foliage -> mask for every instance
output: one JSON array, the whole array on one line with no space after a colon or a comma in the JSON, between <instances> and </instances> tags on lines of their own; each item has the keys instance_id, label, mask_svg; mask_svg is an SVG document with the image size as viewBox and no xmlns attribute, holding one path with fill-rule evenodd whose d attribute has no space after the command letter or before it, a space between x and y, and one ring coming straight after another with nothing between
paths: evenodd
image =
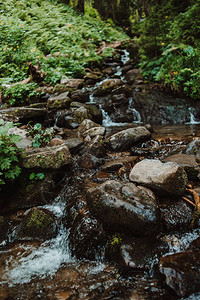
<instances>
[{"instance_id":1,"label":"foliage","mask_svg":"<svg viewBox=\"0 0 200 300\"><path fill-rule=\"evenodd\" d=\"M29 102L31 97L35 95L37 95L36 89L38 86L36 83L32 82L28 84L23 84L21 83L13 85L6 87L4 84L1 88L0 86L0 91L3 93L4 97L4 101L8 102L11 106L16 105L24 104Z\"/></svg>"},{"instance_id":2,"label":"foliage","mask_svg":"<svg viewBox=\"0 0 200 300\"><path fill-rule=\"evenodd\" d=\"M28 77L28 73L27 61L35 65L39 61L42 69L47 75L45 78L45 83L54 85L59 82L62 76L78 77L84 75L84 67L88 62L101 59L95 52L103 40L109 42L116 40L128 38L121 29L112 27L109 23L101 21L99 17L91 17L87 15L81 15L77 13L70 7L63 3L57 3L57 1L45 0L34 0L30 1L24 0L19 1L13 0L6 0L1 3L0 20L0 74L4 83L13 83L18 82ZM10 105L17 103L11 100ZM18 92L19 91L21 87L18 87Z\"/></svg>"},{"instance_id":3,"label":"foliage","mask_svg":"<svg viewBox=\"0 0 200 300\"><path fill-rule=\"evenodd\" d=\"M13 127L13 123L11 122L4 123L1 119L0 124L0 185L6 184L5 183L9 180L14 180L20 174L21 170L19 166L18 165L18 160L19 150L15 144L14 143L20 141L20 137L18 135L12 134L6 135L8 134L8 130Z\"/></svg>"},{"instance_id":4,"label":"foliage","mask_svg":"<svg viewBox=\"0 0 200 300\"><path fill-rule=\"evenodd\" d=\"M44 130L42 129L42 125L39 123L37 123L30 129L29 134L30 136L34 137L33 146L36 148L43 146L45 146L55 135L53 128L47 128Z\"/></svg>"},{"instance_id":5,"label":"foliage","mask_svg":"<svg viewBox=\"0 0 200 300\"><path fill-rule=\"evenodd\" d=\"M144 75L147 79L160 82L174 90L184 94L195 99L200 99L200 92L199 88L200 82L200 52L199 48L200 42L200 23L199 19L200 7L200 1L193 1L177 2L173 0L163 0L161 5L155 3L151 8L149 16L144 20L140 21L140 33L141 35L139 40L141 61L140 65Z\"/></svg>"},{"instance_id":6,"label":"foliage","mask_svg":"<svg viewBox=\"0 0 200 300\"><path fill-rule=\"evenodd\" d=\"M29 179L33 181L41 180L44 179L45 176L44 173L32 173L29 175Z\"/></svg>"}]
</instances>

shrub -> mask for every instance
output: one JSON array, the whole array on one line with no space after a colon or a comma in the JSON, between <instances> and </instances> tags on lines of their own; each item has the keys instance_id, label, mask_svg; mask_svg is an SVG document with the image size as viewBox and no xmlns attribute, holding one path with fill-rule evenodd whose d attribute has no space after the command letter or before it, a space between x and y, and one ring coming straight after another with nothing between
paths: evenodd
<instances>
[{"instance_id":1,"label":"shrub","mask_svg":"<svg viewBox=\"0 0 200 300\"><path fill-rule=\"evenodd\" d=\"M0 124L0 186L6 183L10 180L14 180L17 176L18 177L21 171L20 167L18 165L18 158L20 150L17 147L14 143L20 141L20 137L17 135L13 134L7 135L8 131L12 126L13 128L13 123L11 122L4 123L1 119Z\"/></svg>"}]
</instances>

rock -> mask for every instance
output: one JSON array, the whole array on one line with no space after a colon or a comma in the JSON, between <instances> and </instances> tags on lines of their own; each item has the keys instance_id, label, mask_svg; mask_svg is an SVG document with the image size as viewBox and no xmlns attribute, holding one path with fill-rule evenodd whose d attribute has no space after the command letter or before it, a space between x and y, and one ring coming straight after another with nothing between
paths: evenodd
<instances>
[{"instance_id":1,"label":"rock","mask_svg":"<svg viewBox=\"0 0 200 300\"><path fill-rule=\"evenodd\" d=\"M92 138L98 135L104 136L102 135L104 135L106 130L105 127L94 127L90 129L89 129L84 132L83 136L87 136L87 135L91 137Z\"/></svg>"},{"instance_id":2,"label":"rock","mask_svg":"<svg viewBox=\"0 0 200 300\"><path fill-rule=\"evenodd\" d=\"M73 255L76 255L77 258L81 258L94 259L96 254L97 249L104 243L105 243L105 232L104 232L102 224L99 223L95 218L91 217L89 211L86 209L82 209L76 217L71 229L69 237L70 247Z\"/></svg>"},{"instance_id":3,"label":"rock","mask_svg":"<svg viewBox=\"0 0 200 300\"><path fill-rule=\"evenodd\" d=\"M123 81L122 81L119 79L110 79L108 80L103 82L94 92L94 96L104 96L112 92L113 89L121 85L123 85Z\"/></svg>"},{"instance_id":4,"label":"rock","mask_svg":"<svg viewBox=\"0 0 200 300\"><path fill-rule=\"evenodd\" d=\"M98 124L89 119L85 119L79 126L78 130L82 136L84 133L84 132L90 129L96 127L94 128L99 127L100 127L102 126Z\"/></svg>"},{"instance_id":5,"label":"rock","mask_svg":"<svg viewBox=\"0 0 200 300\"><path fill-rule=\"evenodd\" d=\"M82 153L88 153L93 155L97 157L104 157L106 153L106 149L104 145L104 140L103 142L102 136L98 135L97 135L83 148Z\"/></svg>"},{"instance_id":6,"label":"rock","mask_svg":"<svg viewBox=\"0 0 200 300\"><path fill-rule=\"evenodd\" d=\"M136 78L137 76L141 74L141 70L139 69L133 69L128 71L127 71L125 75L125 79L129 84L132 83L133 83L133 82Z\"/></svg>"},{"instance_id":7,"label":"rock","mask_svg":"<svg viewBox=\"0 0 200 300\"><path fill-rule=\"evenodd\" d=\"M180 200L174 203L173 202L169 204L165 207L161 207L161 217L164 227L165 230L181 230L181 231L189 227L192 221L193 217L193 208L187 203L183 200Z\"/></svg>"},{"instance_id":8,"label":"rock","mask_svg":"<svg viewBox=\"0 0 200 300\"><path fill-rule=\"evenodd\" d=\"M32 208L25 217L21 224L18 226L17 231L17 239L19 240L34 239L43 240L47 240L52 238L56 236L57 231L57 227L55 218L53 214L47 210L46 209L36 208Z\"/></svg>"},{"instance_id":9,"label":"rock","mask_svg":"<svg viewBox=\"0 0 200 300\"><path fill-rule=\"evenodd\" d=\"M176 163L183 168L186 172L189 180L196 180L200 170L198 165L196 161L196 157L194 155L180 154L176 154L169 156L164 159L164 162L174 162Z\"/></svg>"},{"instance_id":10,"label":"rock","mask_svg":"<svg viewBox=\"0 0 200 300\"><path fill-rule=\"evenodd\" d=\"M130 239L126 242L122 242L121 246L120 246L118 263L120 263L120 266L127 269L142 270L152 270L153 266L157 265L158 261L157 258L162 256L164 254L169 250L168 247L167 243L166 243L162 241L151 237L139 238L135 237Z\"/></svg>"},{"instance_id":11,"label":"rock","mask_svg":"<svg viewBox=\"0 0 200 300\"><path fill-rule=\"evenodd\" d=\"M31 120L32 121L43 121L47 114L47 112L46 108L40 108L22 107L13 107L15 108L10 108L1 110L0 113L0 118L1 118L6 121L11 121L15 122L26 123Z\"/></svg>"},{"instance_id":12,"label":"rock","mask_svg":"<svg viewBox=\"0 0 200 300\"><path fill-rule=\"evenodd\" d=\"M141 142L150 138L151 134L150 133L145 127L141 126L140 127L130 128L119 132L109 137L106 141L107 144L110 149L120 151L126 150L130 148L132 146L139 142Z\"/></svg>"},{"instance_id":13,"label":"rock","mask_svg":"<svg viewBox=\"0 0 200 300\"><path fill-rule=\"evenodd\" d=\"M18 148L20 148L24 149L28 147L31 147L32 145L33 140L32 138L27 136L28 135L28 131L24 130L25 129L20 129L16 127L15 127L8 129L7 135L14 134L18 135L19 137L20 135L20 142L17 142L15 143Z\"/></svg>"},{"instance_id":14,"label":"rock","mask_svg":"<svg viewBox=\"0 0 200 300\"><path fill-rule=\"evenodd\" d=\"M81 107L74 109L73 113L72 111L72 116L76 121L79 125L80 124L82 123L84 119L92 119L92 117L87 108L82 106L83 107Z\"/></svg>"},{"instance_id":15,"label":"rock","mask_svg":"<svg viewBox=\"0 0 200 300\"><path fill-rule=\"evenodd\" d=\"M103 120L102 111L99 106L100 105L98 105L94 103L89 103L88 105L87 103L87 108L90 115L92 116L92 120L100 124L102 124L102 118Z\"/></svg>"},{"instance_id":16,"label":"rock","mask_svg":"<svg viewBox=\"0 0 200 300\"><path fill-rule=\"evenodd\" d=\"M66 140L64 140L60 138L54 138L50 141L49 146L52 147L61 145L66 142L64 141Z\"/></svg>"},{"instance_id":17,"label":"rock","mask_svg":"<svg viewBox=\"0 0 200 300\"><path fill-rule=\"evenodd\" d=\"M179 297L187 297L191 294L195 292L200 292L200 287L199 283L200 279L200 251L185 251L187 252L182 252L166 256L161 258L159 264L159 269L161 273L165 275L166 279L166 284L176 292Z\"/></svg>"},{"instance_id":18,"label":"rock","mask_svg":"<svg viewBox=\"0 0 200 300\"><path fill-rule=\"evenodd\" d=\"M112 171L110 172L115 171L121 168L122 167L127 165L133 162L139 158L137 156L133 156L131 157L126 157L122 159L118 159L111 161L108 162L102 166L102 170L105 171L109 171L107 172Z\"/></svg>"},{"instance_id":19,"label":"rock","mask_svg":"<svg viewBox=\"0 0 200 300\"><path fill-rule=\"evenodd\" d=\"M75 154L79 151L81 147L84 143L82 139L80 138L71 138L67 139L64 141L66 146L69 148L71 154Z\"/></svg>"},{"instance_id":20,"label":"rock","mask_svg":"<svg viewBox=\"0 0 200 300\"><path fill-rule=\"evenodd\" d=\"M79 168L84 169L89 169L87 170L93 169L100 165L101 163L101 161L95 156L91 154L87 153L84 154L78 158L77 162L79 166Z\"/></svg>"},{"instance_id":21,"label":"rock","mask_svg":"<svg viewBox=\"0 0 200 300\"><path fill-rule=\"evenodd\" d=\"M200 160L200 139L196 139L194 140L190 143L189 144L186 149L185 152L188 155L195 155L198 160Z\"/></svg>"},{"instance_id":22,"label":"rock","mask_svg":"<svg viewBox=\"0 0 200 300\"><path fill-rule=\"evenodd\" d=\"M65 78L61 79L61 84L65 86L66 87L72 88L76 90L80 88L82 88L84 80L83 79L73 78Z\"/></svg>"},{"instance_id":23,"label":"rock","mask_svg":"<svg viewBox=\"0 0 200 300\"><path fill-rule=\"evenodd\" d=\"M62 146L48 147L44 148L40 148L29 151L25 151L22 156L22 166L25 168L37 168L48 169L46 168L53 169L57 169L63 166L70 164L72 160L71 155L67 146L65 145L60 145Z\"/></svg>"},{"instance_id":24,"label":"rock","mask_svg":"<svg viewBox=\"0 0 200 300\"><path fill-rule=\"evenodd\" d=\"M132 183L123 184L118 181L108 180L102 184L88 190L87 193L87 199L90 210L93 216L100 220L109 231L114 232L123 231L135 234L143 235L155 233L158 229L159 219L158 217L159 213L158 206L153 192L146 188L142 187L137 187Z\"/></svg>"},{"instance_id":25,"label":"rock","mask_svg":"<svg viewBox=\"0 0 200 300\"><path fill-rule=\"evenodd\" d=\"M180 166L175 163L162 163L161 161L154 159L144 159L144 160L136 164L133 168L129 176L130 180L137 183L145 186L151 189L156 191L158 194L174 196L181 196L184 194L186 185L188 180L186 172Z\"/></svg>"},{"instance_id":26,"label":"rock","mask_svg":"<svg viewBox=\"0 0 200 300\"><path fill-rule=\"evenodd\" d=\"M71 101L72 101L69 97L69 91L65 92L55 96L56 95L53 95L48 99L47 104L47 108L50 109L62 109L69 108L70 106Z\"/></svg>"},{"instance_id":27,"label":"rock","mask_svg":"<svg viewBox=\"0 0 200 300\"><path fill-rule=\"evenodd\" d=\"M89 99L90 94L89 91L78 90L74 91L72 94L71 92L71 97L72 101L80 102L82 103L89 102L90 98Z\"/></svg>"}]
</instances>

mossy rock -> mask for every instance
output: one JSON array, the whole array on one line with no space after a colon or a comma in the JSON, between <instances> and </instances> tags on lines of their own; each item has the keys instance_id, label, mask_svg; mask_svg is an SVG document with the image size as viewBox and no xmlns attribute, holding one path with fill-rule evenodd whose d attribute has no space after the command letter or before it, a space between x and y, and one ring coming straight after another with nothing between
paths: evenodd
<instances>
[{"instance_id":1,"label":"mossy rock","mask_svg":"<svg viewBox=\"0 0 200 300\"><path fill-rule=\"evenodd\" d=\"M43 240L47 240L52 238L56 236L57 230L57 222L54 215L52 213L45 209L39 208L32 208L19 226L17 230L17 238L20 240L32 239Z\"/></svg>"}]
</instances>

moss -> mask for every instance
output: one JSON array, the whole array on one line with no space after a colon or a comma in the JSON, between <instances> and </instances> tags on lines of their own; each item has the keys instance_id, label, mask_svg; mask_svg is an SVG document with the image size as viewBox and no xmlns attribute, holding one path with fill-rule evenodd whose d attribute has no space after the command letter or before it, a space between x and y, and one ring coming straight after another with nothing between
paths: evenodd
<instances>
[{"instance_id":1,"label":"moss","mask_svg":"<svg viewBox=\"0 0 200 300\"><path fill-rule=\"evenodd\" d=\"M27 227L30 227L39 229L43 228L42 229L48 228L47 227L52 224L53 219L44 212L40 210L35 210L31 215L29 221L28 219Z\"/></svg>"}]
</instances>

